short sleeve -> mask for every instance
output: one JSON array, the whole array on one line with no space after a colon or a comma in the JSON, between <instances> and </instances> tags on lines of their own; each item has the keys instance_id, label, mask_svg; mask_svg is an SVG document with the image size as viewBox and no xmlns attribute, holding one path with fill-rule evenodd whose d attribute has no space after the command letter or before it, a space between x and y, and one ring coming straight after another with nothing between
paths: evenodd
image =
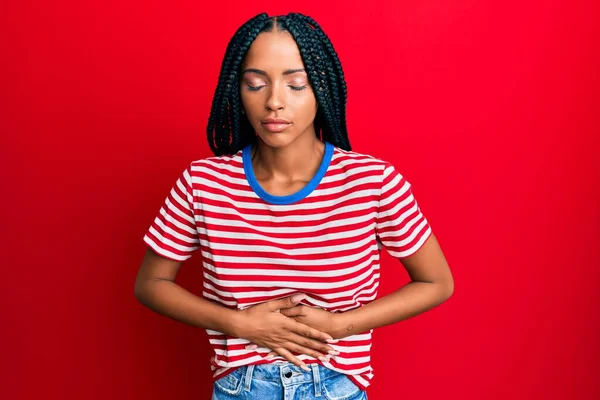
<instances>
[{"instance_id":1,"label":"short sleeve","mask_svg":"<svg viewBox=\"0 0 600 400\"><path fill-rule=\"evenodd\" d=\"M157 215L143 237L143 241L157 253L167 258L178 261L184 261L190 258L193 252L199 248L199 242L194 215L194 202L191 178L191 163L180 175L164 201Z\"/></svg>"},{"instance_id":2,"label":"short sleeve","mask_svg":"<svg viewBox=\"0 0 600 400\"><path fill-rule=\"evenodd\" d=\"M382 184L376 220L376 234L379 247L384 246L390 255L399 258L408 257L417 251L425 242L433 231L421 210L412 192L412 186L396 169L392 164L386 163L382 173Z\"/></svg>"}]
</instances>

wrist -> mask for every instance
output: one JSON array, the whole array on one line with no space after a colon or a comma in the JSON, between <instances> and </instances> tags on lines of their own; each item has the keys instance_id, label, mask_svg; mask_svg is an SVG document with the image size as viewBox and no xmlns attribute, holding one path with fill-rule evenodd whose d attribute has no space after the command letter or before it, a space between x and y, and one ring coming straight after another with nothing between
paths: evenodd
<instances>
[{"instance_id":1,"label":"wrist","mask_svg":"<svg viewBox=\"0 0 600 400\"><path fill-rule=\"evenodd\" d=\"M223 332L233 337L242 338L246 336L246 329L248 324L245 313L241 310L232 310L233 312L226 319L226 328Z\"/></svg>"},{"instance_id":2,"label":"wrist","mask_svg":"<svg viewBox=\"0 0 600 400\"><path fill-rule=\"evenodd\" d=\"M348 327L352 325L350 321L351 319L351 310L346 312L338 313L334 313L334 330L329 334L335 339L341 339L348 336L352 334L351 327L349 331Z\"/></svg>"}]
</instances>

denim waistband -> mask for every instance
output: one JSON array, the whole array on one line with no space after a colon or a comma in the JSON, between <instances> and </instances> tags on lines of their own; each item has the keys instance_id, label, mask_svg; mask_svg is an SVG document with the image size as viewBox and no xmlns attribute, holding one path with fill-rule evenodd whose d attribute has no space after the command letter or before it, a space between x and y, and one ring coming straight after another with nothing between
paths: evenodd
<instances>
[{"instance_id":1,"label":"denim waistband","mask_svg":"<svg viewBox=\"0 0 600 400\"><path fill-rule=\"evenodd\" d=\"M290 362L284 362L282 363L260 364L243 366L239 368L244 372L244 375L248 374L248 370L252 370L252 379L271 381L292 381L296 384L297 383L309 382L314 381L314 375L318 374L321 379L326 379L334 375L339 375L340 372L327 368L317 363L311 363L307 364L311 372L304 370Z\"/></svg>"},{"instance_id":2,"label":"denim waistband","mask_svg":"<svg viewBox=\"0 0 600 400\"><path fill-rule=\"evenodd\" d=\"M314 383L315 395L320 396L321 388L321 381L342 373L322 366L317 363L309 363L310 372L306 371L288 361L283 363L259 364L243 366L239 368L239 373L244 379L246 390L250 390L251 380L279 382L283 387L297 385L310 382Z\"/></svg>"}]
</instances>

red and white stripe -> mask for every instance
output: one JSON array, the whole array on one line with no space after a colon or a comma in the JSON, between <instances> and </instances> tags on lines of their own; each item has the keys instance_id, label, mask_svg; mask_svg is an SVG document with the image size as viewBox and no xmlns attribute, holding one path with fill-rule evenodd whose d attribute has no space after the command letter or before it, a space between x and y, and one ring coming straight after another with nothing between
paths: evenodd
<instances>
[{"instance_id":1,"label":"red and white stripe","mask_svg":"<svg viewBox=\"0 0 600 400\"><path fill-rule=\"evenodd\" d=\"M270 204L261 199L248 184L243 167L242 150L235 154L193 161L180 175L143 239L158 254L177 261L188 260L196 250L200 250L203 267L203 296L226 307L242 309L256 304L301 292L308 296L301 304L323 308L331 312L342 312L354 309L375 300L379 283L379 257L382 246L396 258L408 257L418 250L431 234L431 228L412 194L411 185L390 163L372 156L335 148L327 172L316 188L303 199L291 204ZM347 337L332 346L341 353L326 362L304 355L297 355L299 359L309 363L318 363L348 375L362 388L368 387L373 376L370 360L372 331ZM249 364L285 362L284 358L264 359L271 349L245 350L248 340L227 336L214 330L207 330L214 355L211 359L214 379L218 379L238 367Z\"/></svg>"}]
</instances>

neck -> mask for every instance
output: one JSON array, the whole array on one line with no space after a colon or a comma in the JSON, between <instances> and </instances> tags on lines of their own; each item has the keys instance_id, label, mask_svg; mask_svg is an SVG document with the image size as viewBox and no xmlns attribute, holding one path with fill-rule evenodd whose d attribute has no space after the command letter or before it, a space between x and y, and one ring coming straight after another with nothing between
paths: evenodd
<instances>
[{"instance_id":1,"label":"neck","mask_svg":"<svg viewBox=\"0 0 600 400\"><path fill-rule=\"evenodd\" d=\"M309 180L312 178L320 166L324 154L325 144L314 135L302 135L288 145L283 147L273 147L269 146L259 139L257 143L252 150L252 162L254 172L258 180L269 180L273 179L282 181Z\"/></svg>"}]
</instances>

